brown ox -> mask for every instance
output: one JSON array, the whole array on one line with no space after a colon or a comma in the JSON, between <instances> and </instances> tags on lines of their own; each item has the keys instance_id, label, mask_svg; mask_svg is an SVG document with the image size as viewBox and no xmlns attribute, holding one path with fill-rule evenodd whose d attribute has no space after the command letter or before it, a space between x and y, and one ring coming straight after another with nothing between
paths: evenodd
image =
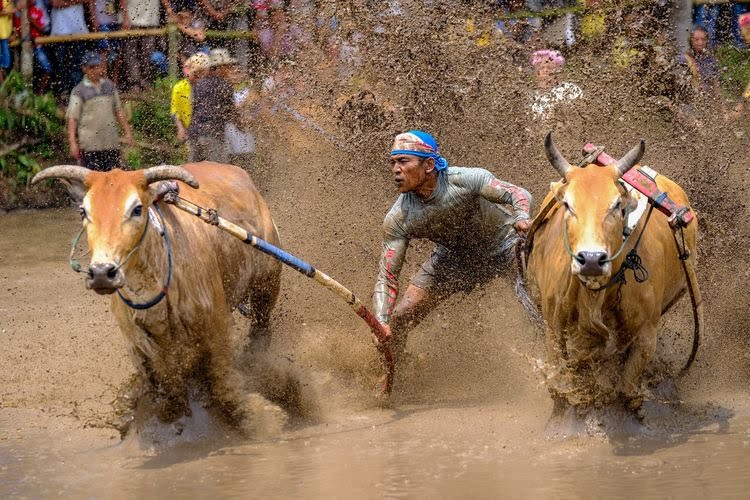
<instances>
[{"instance_id":1,"label":"brown ox","mask_svg":"<svg viewBox=\"0 0 750 500\"><path fill-rule=\"evenodd\" d=\"M555 147L550 134L545 141L546 152L551 163L563 177L562 182L553 182L542 207L555 198L558 204L547 213L535 233L527 267L528 277L545 323L547 357L545 371L557 414L569 406L606 405L622 398L634 410L642 401L641 383L645 365L654 355L657 343L657 329L661 316L684 293L687 284L667 217L655 209L644 230L645 216L641 219L623 248L623 229L627 212L636 202L619 181L623 174L638 163L644 152L643 141L614 164L607 166L588 165L584 168L571 166ZM621 286L615 285L598 291L619 268L643 230L643 237L637 252L650 276L645 282L636 282L631 271L627 271L627 283ZM686 194L676 183L659 174L656 185L677 203L689 206ZM697 222L685 228L685 240L694 265Z\"/></svg>"},{"instance_id":2,"label":"brown ox","mask_svg":"<svg viewBox=\"0 0 750 500\"><path fill-rule=\"evenodd\" d=\"M128 390L135 395L147 394L155 405L157 415L163 422L172 422L189 413L188 391L192 384L207 385L212 402L216 404L225 420L245 432L251 432L259 419L252 417L259 411L281 412L257 395L244 393L240 376L235 367L230 331L231 313L239 304L247 304L251 312L253 340L267 334L269 315L279 292L281 264L229 235L170 205L158 202L171 247L173 269L168 292L156 305L142 310L131 309L118 294L137 304L148 303L162 288L168 271L165 241L149 218L148 208L154 204L162 181L177 179L181 195L202 206L216 208L219 213L273 244L278 246L279 238L268 207L246 172L234 166L203 162L182 167L162 166L136 171L95 172L76 166L55 166L42 171L35 177L34 182L49 178L65 178L82 197L81 214L91 254L86 286L101 294L112 294L111 308L126 339L137 373Z\"/></svg>"}]
</instances>

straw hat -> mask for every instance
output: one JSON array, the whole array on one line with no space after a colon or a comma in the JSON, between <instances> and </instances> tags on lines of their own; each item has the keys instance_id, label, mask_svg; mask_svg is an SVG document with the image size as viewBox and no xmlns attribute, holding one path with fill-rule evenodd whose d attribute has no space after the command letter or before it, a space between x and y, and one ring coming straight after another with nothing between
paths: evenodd
<instances>
[{"instance_id":1,"label":"straw hat","mask_svg":"<svg viewBox=\"0 0 750 500\"><path fill-rule=\"evenodd\" d=\"M237 59L232 58L228 50L223 48L212 49L209 53L210 61L210 66L212 68L224 65L230 65L237 64Z\"/></svg>"},{"instance_id":2,"label":"straw hat","mask_svg":"<svg viewBox=\"0 0 750 500\"><path fill-rule=\"evenodd\" d=\"M189 57L185 62L185 66L189 67L192 70L206 70L210 67L211 63L209 55L202 52L197 52Z\"/></svg>"}]
</instances>

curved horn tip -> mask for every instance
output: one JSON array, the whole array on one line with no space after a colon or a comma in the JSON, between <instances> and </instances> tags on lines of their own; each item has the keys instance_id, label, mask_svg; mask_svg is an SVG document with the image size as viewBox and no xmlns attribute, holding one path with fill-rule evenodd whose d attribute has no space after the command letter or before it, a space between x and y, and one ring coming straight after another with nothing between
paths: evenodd
<instances>
[{"instance_id":1,"label":"curved horn tip","mask_svg":"<svg viewBox=\"0 0 750 500\"><path fill-rule=\"evenodd\" d=\"M550 129L545 138L545 150L547 158L552 166L565 178L568 172L571 168L571 165L559 151L555 145L552 136L552 132Z\"/></svg>"},{"instance_id":2,"label":"curved horn tip","mask_svg":"<svg viewBox=\"0 0 750 500\"><path fill-rule=\"evenodd\" d=\"M181 166L163 164L145 169L143 172L147 182L150 183L162 180L179 180L191 187L198 188L199 184L193 175Z\"/></svg>"},{"instance_id":3,"label":"curved horn tip","mask_svg":"<svg viewBox=\"0 0 750 500\"><path fill-rule=\"evenodd\" d=\"M84 167L77 165L55 165L46 168L35 174L31 181L31 184L35 184L40 181L46 179L52 179L57 178L77 180L81 182L85 182L85 177L92 171Z\"/></svg>"},{"instance_id":4,"label":"curved horn tip","mask_svg":"<svg viewBox=\"0 0 750 500\"><path fill-rule=\"evenodd\" d=\"M545 146L549 146L552 142L552 130L549 130L545 136L544 142Z\"/></svg>"}]
</instances>

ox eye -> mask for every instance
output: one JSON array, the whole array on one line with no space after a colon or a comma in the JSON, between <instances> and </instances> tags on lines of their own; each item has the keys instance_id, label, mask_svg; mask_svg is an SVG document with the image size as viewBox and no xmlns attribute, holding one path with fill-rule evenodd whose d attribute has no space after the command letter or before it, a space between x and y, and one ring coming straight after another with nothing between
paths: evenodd
<instances>
[{"instance_id":1,"label":"ox eye","mask_svg":"<svg viewBox=\"0 0 750 500\"><path fill-rule=\"evenodd\" d=\"M142 211L143 209L142 205L139 205L133 208L131 215L133 217L139 217L142 215Z\"/></svg>"},{"instance_id":2,"label":"ox eye","mask_svg":"<svg viewBox=\"0 0 750 500\"><path fill-rule=\"evenodd\" d=\"M82 205L80 206L79 207L79 211L81 219L84 220L88 219L88 217L85 209L83 205Z\"/></svg>"},{"instance_id":3,"label":"ox eye","mask_svg":"<svg viewBox=\"0 0 750 500\"><path fill-rule=\"evenodd\" d=\"M572 209L570 205L567 201L563 200L562 203L563 206L566 210L568 212L572 215L574 216L576 215L574 210Z\"/></svg>"}]
</instances>

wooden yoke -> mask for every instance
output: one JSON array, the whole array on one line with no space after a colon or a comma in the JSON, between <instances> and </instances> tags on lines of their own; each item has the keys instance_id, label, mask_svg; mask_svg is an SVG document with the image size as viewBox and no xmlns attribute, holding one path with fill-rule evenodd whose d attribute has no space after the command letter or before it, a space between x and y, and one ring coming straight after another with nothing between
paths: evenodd
<instances>
[{"instance_id":1,"label":"wooden yoke","mask_svg":"<svg viewBox=\"0 0 750 500\"><path fill-rule=\"evenodd\" d=\"M639 168L630 168L621 178L622 180L647 197L652 205L660 211L669 217L669 225L674 228L681 227L686 227L694 220L694 216L689 207L680 205L671 200L666 192L660 191L654 179ZM613 164L617 160L602 151L594 160L594 164L602 166ZM593 153L598 147L588 142L583 149L584 156Z\"/></svg>"}]
</instances>

